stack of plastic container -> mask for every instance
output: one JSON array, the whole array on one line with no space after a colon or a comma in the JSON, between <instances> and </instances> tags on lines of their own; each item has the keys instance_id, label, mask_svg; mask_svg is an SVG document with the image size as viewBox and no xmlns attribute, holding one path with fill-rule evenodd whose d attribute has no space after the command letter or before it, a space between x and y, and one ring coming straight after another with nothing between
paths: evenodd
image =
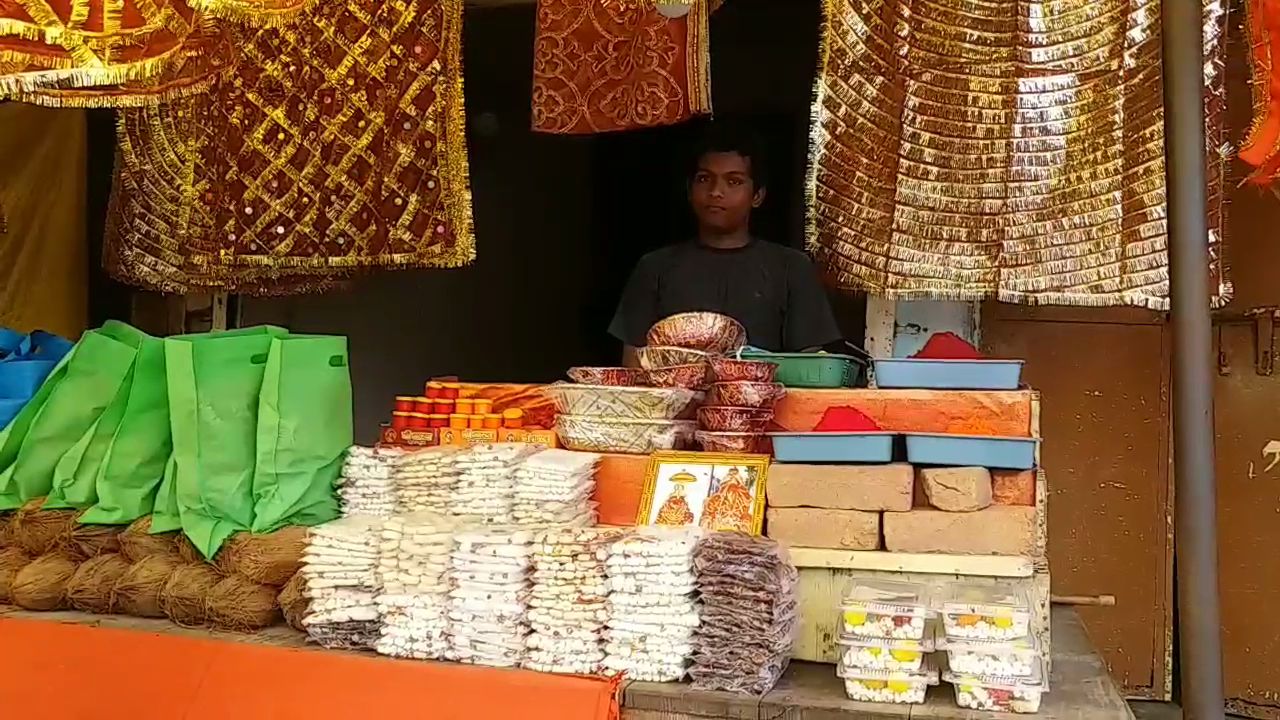
<instances>
[{"instance_id":1,"label":"stack of plastic container","mask_svg":"<svg viewBox=\"0 0 1280 720\"><path fill-rule=\"evenodd\" d=\"M942 625L938 645L947 652L949 669L942 678L954 685L957 704L961 707L975 710L1038 713L1042 694L1048 691L1042 655L1030 630L1030 605L1025 594L1000 587L955 583L946 588L946 596L938 605Z\"/></svg>"},{"instance_id":2,"label":"stack of plastic container","mask_svg":"<svg viewBox=\"0 0 1280 720\"><path fill-rule=\"evenodd\" d=\"M533 536L531 531L508 527L490 527L458 532L451 559L451 575L454 589L450 592L450 641L449 658L460 662L500 667L519 667L525 658L528 625L529 579Z\"/></svg>"},{"instance_id":3,"label":"stack of plastic container","mask_svg":"<svg viewBox=\"0 0 1280 720\"><path fill-rule=\"evenodd\" d=\"M448 577L453 527L447 519L434 513L421 512L391 517L382 528L378 570L382 590L377 599L382 621L380 638L375 648L381 654L419 659L436 659L446 656L449 647L448 634L449 592L452 586Z\"/></svg>"},{"instance_id":4,"label":"stack of plastic container","mask_svg":"<svg viewBox=\"0 0 1280 720\"><path fill-rule=\"evenodd\" d=\"M368 516L387 517L395 511L395 492L392 474L394 465L404 455L403 451L393 448L376 448L353 446L348 450L338 482L342 516Z\"/></svg>"},{"instance_id":5,"label":"stack of plastic container","mask_svg":"<svg viewBox=\"0 0 1280 720\"><path fill-rule=\"evenodd\" d=\"M516 482L515 471L528 457L539 450L535 446L523 443L472 444L452 461L459 474L451 490L449 506L450 514L471 523L489 525L511 525L514 520L513 511Z\"/></svg>"},{"instance_id":6,"label":"stack of plastic container","mask_svg":"<svg viewBox=\"0 0 1280 720\"><path fill-rule=\"evenodd\" d=\"M597 454L556 449L548 449L528 457L515 471L516 482L512 507L512 519L518 525L566 525L576 527L590 527L596 522L595 504L590 499L595 487L595 472L601 456Z\"/></svg>"},{"instance_id":7,"label":"stack of plastic container","mask_svg":"<svg viewBox=\"0 0 1280 720\"><path fill-rule=\"evenodd\" d=\"M841 609L841 656L836 673L844 680L848 698L859 701L902 704L924 703L928 687L938 683L938 671L928 655L934 648L929 618L932 614L929 589L920 583L857 579L851 583L845 594Z\"/></svg>"}]
</instances>

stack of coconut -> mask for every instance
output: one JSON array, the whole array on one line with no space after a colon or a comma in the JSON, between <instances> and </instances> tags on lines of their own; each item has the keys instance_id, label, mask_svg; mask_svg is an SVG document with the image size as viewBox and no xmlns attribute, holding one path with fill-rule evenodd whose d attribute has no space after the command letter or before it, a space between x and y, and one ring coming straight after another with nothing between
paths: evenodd
<instances>
[{"instance_id":1,"label":"stack of coconut","mask_svg":"<svg viewBox=\"0 0 1280 720\"><path fill-rule=\"evenodd\" d=\"M524 443L475 444L462 452L453 462L459 473L450 496L450 514L468 523L505 526L513 524L514 493L516 485L515 472L525 459L537 451L537 447Z\"/></svg>"},{"instance_id":2,"label":"stack of coconut","mask_svg":"<svg viewBox=\"0 0 1280 720\"><path fill-rule=\"evenodd\" d=\"M523 525L566 525L578 527L594 526L596 519L595 505L590 501L595 485L595 474L600 458L598 454L557 449L548 449L528 457L516 470L512 517L515 523Z\"/></svg>"},{"instance_id":3,"label":"stack of coconut","mask_svg":"<svg viewBox=\"0 0 1280 720\"><path fill-rule=\"evenodd\" d=\"M448 520L434 513L420 512L390 518L382 528L379 561L380 594L377 599L381 620L381 635L375 648L380 654L417 659L440 659L448 652L448 623L450 582L448 576L453 528Z\"/></svg>"},{"instance_id":4,"label":"stack of coconut","mask_svg":"<svg viewBox=\"0 0 1280 720\"><path fill-rule=\"evenodd\" d=\"M450 593L450 641L449 660L500 667L517 667L524 661L528 629L529 573L533 534L528 530L509 527L492 527L458 532L451 560L451 572L454 588Z\"/></svg>"},{"instance_id":5,"label":"stack of coconut","mask_svg":"<svg viewBox=\"0 0 1280 720\"><path fill-rule=\"evenodd\" d=\"M298 568L305 529L288 527L275 533L254 536L244 533L234 536L219 553L216 565L204 561L185 537L175 532L151 533L151 517L143 517L126 527L80 524L77 510L43 510L43 497L31 500L0 524L0 602L12 602L26 609L45 611L64 609L168 619L185 626L208 625L227 629L254 630L274 623L279 617L277 594Z\"/></svg>"},{"instance_id":6,"label":"stack of coconut","mask_svg":"<svg viewBox=\"0 0 1280 720\"><path fill-rule=\"evenodd\" d=\"M396 511L395 485L392 478L393 470L398 460L404 455L404 451L393 448L376 448L353 446L348 450L339 481L339 491L343 516L363 515L385 517Z\"/></svg>"},{"instance_id":7,"label":"stack of coconut","mask_svg":"<svg viewBox=\"0 0 1280 720\"><path fill-rule=\"evenodd\" d=\"M393 472L397 514L408 514L426 511L440 515L448 514L450 499L459 471L454 462L462 449L457 446L439 446L406 453L397 460Z\"/></svg>"},{"instance_id":8,"label":"stack of coconut","mask_svg":"<svg viewBox=\"0 0 1280 720\"><path fill-rule=\"evenodd\" d=\"M524 667L538 671L587 675L600 673L605 656L602 645L602 636L608 617L607 599L608 593L605 565L608 554L607 545L623 531L610 529L561 527L536 532L534 539L532 586L528 618L531 631Z\"/></svg>"},{"instance_id":9,"label":"stack of coconut","mask_svg":"<svg viewBox=\"0 0 1280 720\"><path fill-rule=\"evenodd\" d=\"M380 637L379 616L377 603L378 583L377 576L383 519L369 516L348 516L311 529L301 572L310 603L301 621L310 639L327 648L373 648Z\"/></svg>"},{"instance_id":10,"label":"stack of coconut","mask_svg":"<svg viewBox=\"0 0 1280 720\"><path fill-rule=\"evenodd\" d=\"M697 536L697 529L643 527L612 543L606 563L609 592L604 668L611 673L624 673L631 679L657 682L678 681L684 676L692 650L693 633L699 622L699 609L694 597L695 583L692 558Z\"/></svg>"}]
</instances>

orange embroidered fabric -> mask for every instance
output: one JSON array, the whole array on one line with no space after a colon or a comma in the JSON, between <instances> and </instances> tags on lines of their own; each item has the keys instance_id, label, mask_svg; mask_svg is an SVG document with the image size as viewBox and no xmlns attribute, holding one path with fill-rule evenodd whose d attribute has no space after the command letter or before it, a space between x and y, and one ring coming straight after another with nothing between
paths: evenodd
<instances>
[{"instance_id":1,"label":"orange embroidered fabric","mask_svg":"<svg viewBox=\"0 0 1280 720\"><path fill-rule=\"evenodd\" d=\"M229 30L209 16L197 16L191 32L184 40L177 53L171 55L157 74L151 77L114 84L79 87L34 87L28 90L12 93L11 98L17 101L54 107L132 107L169 100L207 91L222 73L234 64L237 56Z\"/></svg>"},{"instance_id":2,"label":"orange embroidered fabric","mask_svg":"<svg viewBox=\"0 0 1280 720\"><path fill-rule=\"evenodd\" d=\"M1248 134L1239 152L1239 157L1253 168L1246 179L1253 184L1268 186L1274 183L1280 170L1280 73L1274 64L1276 56L1280 54L1280 0L1247 0L1246 6L1253 99L1253 120Z\"/></svg>"},{"instance_id":3,"label":"orange embroidered fabric","mask_svg":"<svg viewBox=\"0 0 1280 720\"><path fill-rule=\"evenodd\" d=\"M207 90L216 76L237 60L226 30L215 23L218 18L231 18L253 26L276 26L293 19L309 0L0 0L0 97L53 106L109 107L136 106Z\"/></svg>"},{"instance_id":4,"label":"orange embroidered fabric","mask_svg":"<svg viewBox=\"0 0 1280 720\"><path fill-rule=\"evenodd\" d=\"M197 22L197 15L185 0L2 0L0 4L0 64L4 64L4 74L0 74L0 96L41 87L79 87L116 84L156 76L178 50Z\"/></svg>"},{"instance_id":5,"label":"orange embroidered fabric","mask_svg":"<svg viewBox=\"0 0 1280 720\"><path fill-rule=\"evenodd\" d=\"M244 57L209 93L162 106L122 110L118 134L119 156L104 255L108 271L124 281L169 293L209 289L258 294L286 294L323 289L359 271L374 268L453 267L469 263L475 255L465 137L461 45L462 0L350 0L340 5L318 3L293 24L249 32L235 41Z\"/></svg>"},{"instance_id":6,"label":"orange embroidered fabric","mask_svg":"<svg viewBox=\"0 0 1280 720\"><path fill-rule=\"evenodd\" d=\"M677 5L684 14L671 18L655 7L653 0L538 0L531 126L536 131L565 134L584 134L670 125L710 111L708 19L708 0L691 0Z\"/></svg>"}]
</instances>

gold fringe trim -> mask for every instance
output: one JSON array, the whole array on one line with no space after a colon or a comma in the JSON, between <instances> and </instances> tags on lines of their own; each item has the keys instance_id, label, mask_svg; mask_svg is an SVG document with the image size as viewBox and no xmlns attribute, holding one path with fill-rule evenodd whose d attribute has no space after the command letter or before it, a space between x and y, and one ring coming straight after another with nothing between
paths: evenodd
<instances>
[{"instance_id":1,"label":"gold fringe trim","mask_svg":"<svg viewBox=\"0 0 1280 720\"><path fill-rule=\"evenodd\" d=\"M690 111L696 114L710 114L712 110L712 101L710 81L709 14L706 0L686 0L691 7L686 18L687 47L686 51L688 96Z\"/></svg>"},{"instance_id":2,"label":"gold fringe trim","mask_svg":"<svg viewBox=\"0 0 1280 720\"><path fill-rule=\"evenodd\" d=\"M172 60L172 56L180 50L180 45L163 55L129 64L91 68L82 66L75 60L68 58L41 58L41 63L46 69L20 72L14 75L0 76L0 99L24 93L36 93L45 89L113 85L150 80L163 72ZM0 50L0 63L10 63L26 67L33 65L29 54L14 51Z\"/></svg>"},{"instance_id":3,"label":"gold fringe trim","mask_svg":"<svg viewBox=\"0 0 1280 720\"><path fill-rule=\"evenodd\" d=\"M248 27L257 28L277 28L290 24L312 8L318 0L303 0L285 7L272 7L280 4L266 0L260 0L256 2L245 2L241 0L191 0L191 5L195 8L219 19L240 23Z\"/></svg>"}]
</instances>

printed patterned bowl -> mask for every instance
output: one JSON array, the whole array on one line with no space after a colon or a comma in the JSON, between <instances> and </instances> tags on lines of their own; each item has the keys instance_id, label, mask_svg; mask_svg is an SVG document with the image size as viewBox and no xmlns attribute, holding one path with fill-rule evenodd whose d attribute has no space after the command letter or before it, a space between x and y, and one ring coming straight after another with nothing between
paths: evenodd
<instances>
[{"instance_id":1,"label":"printed patterned bowl","mask_svg":"<svg viewBox=\"0 0 1280 720\"><path fill-rule=\"evenodd\" d=\"M666 420L681 418L691 418L704 397L703 393L681 388L616 387L594 385L578 385L567 383L558 383L544 388L544 394L555 402L558 412L563 415L592 416L623 419Z\"/></svg>"},{"instance_id":2,"label":"printed patterned bowl","mask_svg":"<svg viewBox=\"0 0 1280 720\"><path fill-rule=\"evenodd\" d=\"M751 453L762 452L765 437L761 433L753 432L738 433L732 432L717 432L697 431L695 436L703 451L708 452Z\"/></svg>"},{"instance_id":3,"label":"printed patterned bowl","mask_svg":"<svg viewBox=\"0 0 1280 720\"><path fill-rule=\"evenodd\" d=\"M556 431L561 443L568 449L577 451L646 454L661 450L684 449L690 446L695 430L695 423L690 421L617 419L613 418L561 415L557 420Z\"/></svg>"},{"instance_id":4,"label":"printed patterned bowl","mask_svg":"<svg viewBox=\"0 0 1280 720\"><path fill-rule=\"evenodd\" d=\"M637 348L637 357L642 368L649 370L674 366L707 362L713 355L702 351L679 347L663 346L650 346Z\"/></svg>"},{"instance_id":5,"label":"printed patterned bowl","mask_svg":"<svg viewBox=\"0 0 1280 720\"><path fill-rule=\"evenodd\" d=\"M772 407L774 403L785 395L785 389L782 385L774 383L742 382L719 382L711 385L707 400L708 404L713 405L767 409Z\"/></svg>"},{"instance_id":6,"label":"printed patterned bowl","mask_svg":"<svg viewBox=\"0 0 1280 720\"><path fill-rule=\"evenodd\" d=\"M727 316L706 312L692 312L673 315L655 323L647 334L646 344L650 346L673 346L693 349L720 355L731 353L743 347L747 341L746 331L740 323Z\"/></svg>"},{"instance_id":7,"label":"printed patterned bowl","mask_svg":"<svg viewBox=\"0 0 1280 720\"><path fill-rule=\"evenodd\" d=\"M633 387L646 385L646 375L643 370L621 367L576 367L570 369L567 374L572 381L580 384L619 387Z\"/></svg>"},{"instance_id":8,"label":"printed patterned bowl","mask_svg":"<svg viewBox=\"0 0 1280 720\"><path fill-rule=\"evenodd\" d=\"M704 406L698 410L697 416L701 429L716 432L763 432L773 417L773 411L761 409L726 406Z\"/></svg>"},{"instance_id":9,"label":"printed patterned bowl","mask_svg":"<svg viewBox=\"0 0 1280 720\"><path fill-rule=\"evenodd\" d=\"M708 366L704 363L698 363L657 368L647 371L648 384L657 387L669 388L674 387L693 389L704 389L707 383L708 373Z\"/></svg>"},{"instance_id":10,"label":"printed patterned bowl","mask_svg":"<svg viewBox=\"0 0 1280 720\"><path fill-rule=\"evenodd\" d=\"M712 357L710 363L717 382L744 382L773 383L778 370L778 364L770 362L720 357Z\"/></svg>"}]
</instances>

